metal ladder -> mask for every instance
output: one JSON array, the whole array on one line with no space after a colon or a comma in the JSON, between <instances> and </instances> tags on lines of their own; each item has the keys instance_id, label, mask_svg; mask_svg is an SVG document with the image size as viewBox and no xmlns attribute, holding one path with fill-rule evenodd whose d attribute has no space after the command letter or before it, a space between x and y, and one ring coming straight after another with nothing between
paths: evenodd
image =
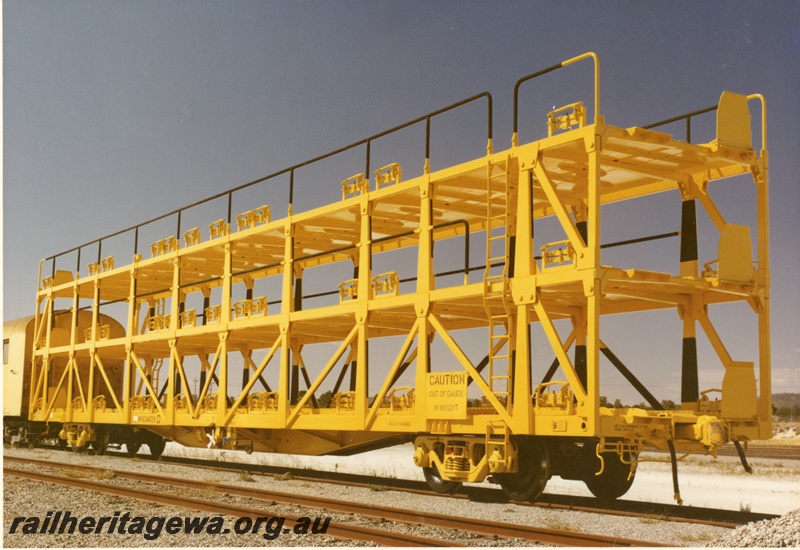
<instances>
[{"instance_id":1,"label":"metal ladder","mask_svg":"<svg viewBox=\"0 0 800 550\"><path fill-rule=\"evenodd\" d=\"M508 406L511 388L511 339L513 328L509 306L508 260L510 251L509 238L509 223L510 199L508 171L490 163L487 167L487 186L486 265L484 273L484 305L489 323L488 385L492 393Z\"/></svg>"}]
</instances>

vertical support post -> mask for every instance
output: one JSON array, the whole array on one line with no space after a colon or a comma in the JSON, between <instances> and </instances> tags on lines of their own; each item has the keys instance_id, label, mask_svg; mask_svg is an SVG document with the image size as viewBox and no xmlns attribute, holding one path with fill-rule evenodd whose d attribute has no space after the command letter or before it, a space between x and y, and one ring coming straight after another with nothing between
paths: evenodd
<instances>
[{"instance_id":1,"label":"vertical support post","mask_svg":"<svg viewBox=\"0 0 800 550\"><path fill-rule=\"evenodd\" d=\"M573 317L572 321L576 336L574 355L574 365L577 376L584 388L588 391L587 352L587 327L586 308L583 308L581 315L577 317ZM581 202L573 211L576 219L576 228L585 246L589 246L589 230L587 217L588 215L587 206Z\"/></svg>"},{"instance_id":2,"label":"vertical support post","mask_svg":"<svg viewBox=\"0 0 800 550\"><path fill-rule=\"evenodd\" d=\"M242 388L244 389L247 385L249 383L250 377L251 361L252 351L248 349L246 350L242 350L243 361L242 382Z\"/></svg>"},{"instance_id":3,"label":"vertical support post","mask_svg":"<svg viewBox=\"0 0 800 550\"><path fill-rule=\"evenodd\" d=\"M429 336L430 328L429 322L427 317L428 311L428 305L421 308L418 305L417 314L418 319L417 350L417 365L415 380L415 405L421 411L426 411L427 403L427 375L430 371L430 340ZM421 414L417 414L412 422L415 424L415 429L419 431L428 431L428 423L426 419L426 415Z\"/></svg>"},{"instance_id":4,"label":"vertical support post","mask_svg":"<svg viewBox=\"0 0 800 550\"><path fill-rule=\"evenodd\" d=\"M73 402L74 380L75 376L73 375L74 363L75 359L74 352L69 354L69 358L65 367L67 382L66 408L64 422L73 422Z\"/></svg>"},{"instance_id":5,"label":"vertical support post","mask_svg":"<svg viewBox=\"0 0 800 550\"><path fill-rule=\"evenodd\" d=\"M180 327L179 323L181 307L180 295L181 291L180 286L180 260L176 257L173 261L173 270L172 293L170 307L170 321L169 325L170 329L173 333Z\"/></svg>"},{"instance_id":6,"label":"vertical support post","mask_svg":"<svg viewBox=\"0 0 800 550\"><path fill-rule=\"evenodd\" d=\"M355 343L356 355L355 365L351 366L351 390L355 392L356 398L354 415L361 423L366 421L368 394L368 339L367 330L368 314L367 303L372 296L372 256L371 245L372 227L371 206L368 194L362 194L360 200L360 237L358 253L357 276L357 298L360 304L355 314L355 320L358 327L358 332ZM367 147L369 162L369 141Z\"/></svg>"},{"instance_id":7,"label":"vertical support post","mask_svg":"<svg viewBox=\"0 0 800 550\"><path fill-rule=\"evenodd\" d=\"M295 269L295 282L294 305L294 311L302 311L302 301L303 297L302 292L303 273L302 269Z\"/></svg>"},{"instance_id":8,"label":"vertical support post","mask_svg":"<svg viewBox=\"0 0 800 550\"><path fill-rule=\"evenodd\" d=\"M574 365L577 376L584 388L588 389L587 349L586 340L586 328L585 326L577 332L575 349L574 350Z\"/></svg>"},{"instance_id":9,"label":"vertical support post","mask_svg":"<svg viewBox=\"0 0 800 550\"><path fill-rule=\"evenodd\" d=\"M682 351L681 388L681 398L682 408L689 410L696 410L699 397L698 364L697 355L696 326L695 319L691 312L695 308L688 308L691 310L684 315ZM698 252L696 210L696 199L689 198L682 201L681 220L680 265L680 277L698 277ZM690 126L687 118L687 141L689 137Z\"/></svg>"},{"instance_id":10,"label":"vertical support post","mask_svg":"<svg viewBox=\"0 0 800 550\"><path fill-rule=\"evenodd\" d=\"M291 367L290 384L289 403L293 406L297 404L299 397L299 387L300 371L299 358L294 351L297 345L296 342L292 342L290 341L291 347L289 351L291 354Z\"/></svg>"},{"instance_id":11,"label":"vertical support post","mask_svg":"<svg viewBox=\"0 0 800 550\"><path fill-rule=\"evenodd\" d=\"M530 398L532 390L531 371L530 308L527 302L529 296L519 295L520 304L516 306L516 327L513 332L515 340L515 355L513 376L514 388L512 416L514 424L513 431L520 433L530 433L532 425L532 403ZM530 169L519 174L519 162L514 158L508 172L516 171L519 175L518 179L520 183L518 191L517 210L515 218L516 229L514 242L515 258L513 277L528 277L534 274L533 245L533 212L532 208L533 190L533 175ZM531 288L532 294L536 290Z\"/></svg>"},{"instance_id":12,"label":"vertical support post","mask_svg":"<svg viewBox=\"0 0 800 550\"><path fill-rule=\"evenodd\" d=\"M530 327L530 309L528 304L521 304L516 307L516 313L515 317L516 327L514 331L515 339L515 352L514 369L512 377L514 381L513 392L513 407L511 411L513 422L513 431L519 433L530 433L532 426L532 411L531 350Z\"/></svg>"},{"instance_id":13,"label":"vertical support post","mask_svg":"<svg viewBox=\"0 0 800 550\"><path fill-rule=\"evenodd\" d=\"M289 373L291 357L290 343L288 334L289 330L288 314L285 321L281 322L280 328L281 332L281 352L279 376L279 384L278 391L279 395L278 404L278 416L280 420L280 426L285 426L288 420L289 408L289 402L288 398L289 392Z\"/></svg>"},{"instance_id":14,"label":"vertical support post","mask_svg":"<svg viewBox=\"0 0 800 550\"><path fill-rule=\"evenodd\" d=\"M417 410L425 411L427 399L426 391L427 383L427 375L430 370L430 341L429 336L430 328L429 321L427 317L430 309L430 292L433 288L433 258L432 235L432 202L430 182L430 177L426 176L425 180L420 186L420 202L419 239L417 269L417 285L415 297L415 308L418 319L417 354L417 367L415 381L416 393L416 406L421 407ZM422 431L428 431L427 422L424 415L416 415L416 429Z\"/></svg>"},{"instance_id":15,"label":"vertical support post","mask_svg":"<svg viewBox=\"0 0 800 550\"><path fill-rule=\"evenodd\" d=\"M283 275L282 288L281 313L287 315L293 310L294 304L293 292L294 284L294 232L292 222L288 220L283 230L285 234Z\"/></svg>"},{"instance_id":16,"label":"vertical support post","mask_svg":"<svg viewBox=\"0 0 800 550\"><path fill-rule=\"evenodd\" d=\"M357 300L367 302L371 297L372 288L371 249L371 227L372 229L371 207L367 193L360 196L360 239L358 251L357 296Z\"/></svg>"},{"instance_id":17,"label":"vertical support post","mask_svg":"<svg viewBox=\"0 0 800 550\"><path fill-rule=\"evenodd\" d=\"M282 337L279 382L278 414L283 426L288 421L289 408L292 392L290 386L296 387L298 373L290 373L290 369L293 371L289 317L294 308L295 303L293 294L295 281L294 262L294 228L291 218L292 205L290 196L290 215L284 227L284 258L281 303L281 314L283 318L280 327ZM292 170L291 177L292 186L294 173Z\"/></svg>"},{"instance_id":18,"label":"vertical support post","mask_svg":"<svg viewBox=\"0 0 800 550\"><path fill-rule=\"evenodd\" d=\"M588 222L585 220L581 221L576 221L576 227L578 232L583 239L584 243L588 243Z\"/></svg>"},{"instance_id":19,"label":"vertical support post","mask_svg":"<svg viewBox=\"0 0 800 550\"><path fill-rule=\"evenodd\" d=\"M433 288L433 252L432 233L433 213L430 182L429 177L420 186L420 197L419 240L417 270L417 296L424 296L427 301L428 294Z\"/></svg>"},{"instance_id":20,"label":"vertical support post","mask_svg":"<svg viewBox=\"0 0 800 550\"><path fill-rule=\"evenodd\" d=\"M122 409L123 417L127 423L130 421L131 415L130 400L131 390L133 384L132 380L133 372L131 354L133 347L133 336L138 333L138 304L136 296L137 288L137 280L136 273L137 265L136 256L134 256L134 261L132 265L131 264L128 303L128 313L126 343L126 359L124 363L125 367L123 375ZM138 227L135 233L138 241Z\"/></svg>"},{"instance_id":21,"label":"vertical support post","mask_svg":"<svg viewBox=\"0 0 800 550\"><path fill-rule=\"evenodd\" d=\"M696 199L689 199L682 202L681 234L680 255L680 275L683 277L696 277L698 273L698 249L697 236L696 213Z\"/></svg>"},{"instance_id":22,"label":"vertical support post","mask_svg":"<svg viewBox=\"0 0 800 550\"><path fill-rule=\"evenodd\" d=\"M225 252L221 304L220 323L226 330L230 322L231 313L232 291L232 279L231 275L232 267L232 245L227 242L224 248Z\"/></svg>"},{"instance_id":23,"label":"vertical support post","mask_svg":"<svg viewBox=\"0 0 800 550\"><path fill-rule=\"evenodd\" d=\"M95 410L93 405L95 381L95 371L96 367L95 358L96 351L93 347L90 349L88 362L89 366L89 377L86 400L88 409L88 422L94 422L95 416Z\"/></svg>"},{"instance_id":24,"label":"vertical support post","mask_svg":"<svg viewBox=\"0 0 800 550\"><path fill-rule=\"evenodd\" d=\"M206 365L208 362L208 358L207 353L199 356L201 361L199 379L199 387L204 389L206 382L207 376L207 372Z\"/></svg>"},{"instance_id":25,"label":"vertical support post","mask_svg":"<svg viewBox=\"0 0 800 550\"><path fill-rule=\"evenodd\" d=\"M368 400L368 350L367 319L367 308L365 303L363 309L356 313L358 328L358 333L356 337L356 364L353 370L356 374L355 387L356 400L354 406L354 415L362 429L366 420Z\"/></svg>"},{"instance_id":26,"label":"vertical support post","mask_svg":"<svg viewBox=\"0 0 800 550\"><path fill-rule=\"evenodd\" d=\"M756 176L757 212L758 233L756 282L758 286L757 294L759 299L758 308L759 364L759 389L758 416L761 421L761 436L766 438L771 436L772 430L771 355L770 328L770 296L771 292L769 246L769 194L768 153L766 149L766 130L763 131L761 157L758 164L758 172ZM762 125L766 126L766 106L762 97Z\"/></svg>"},{"instance_id":27,"label":"vertical support post","mask_svg":"<svg viewBox=\"0 0 800 550\"><path fill-rule=\"evenodd\" d=\"M227 409L228 375L228 348L227 339L228 335L227 328L230 322L232 295L232 246L229 241L224 248L225 252L222 291L220 323L224 330L219 333L220 343L219 349L218 370L217 409L215 419L217 426L224 425ZM229 193L229 218L230 220L231 195Z\"/></svg>"},{"instance_id":28,"label":"vertical support post","mask_svg":"<svg viewBox=\"0 0 800 550\"><path fill-rule=\"evenodd\" d=\"M40 316L38 313L41 306L41 300L37 305L37 317L36 328L34 338L32 358L33 358L36 350L40 348L39 343L43 333L45 339L44 354L42 357L40 378L42 378L41 389L42 406L41 414L47 406L47 402L49 390L49 349L47 345L49 334L51 307L52 300L50 295L44 298L45 304ZM30 404L31 409L33 409L34 403L33 392L32 392ZM41 281L41 272L39 278Z\"/></svg>"},{"instance_id":29,"label":"vertical support post","mask_svg":"<svg viewBox=\"0 0 800 550\"><path fill-rule=\"evenodd\" d=\"M100 283L96 278L94 285L93 304L91 326L91 340L89 354L89 362L88 385L86 392L86 405L90 411L90 420L94 419L94 408L92 404L94 397L95 375L95 361L97 334L97 329L99 322ZM77 341L77 328L79 320L78 303L78 293L76 284L75 291L75 297L73 309L73 317L71 341L73 346ZM70 352L74 353L74 346ZM76 372L81 372L78 368Z\"/></svg>"},{"instance_id":30,"label":"vertical support post","mask_svg":"<svg viewBox=\"0 0 800 550\"><path fill-rule=\"evenodd\" d=\"M49 349L42 358L42 373L43 381L41 389L42 405L41 413L43 414L46 410L49 397L50 364Z\"/></svg>"},{"instance_id":31,"label":"vertical support post","mask_svg":"<svg viewBox=\"0 0 800 550\"><path fill-rule=\"evenodd\" d=\"M204 298L203 303L203 313L202 315L203 321L202 323L204 327L207 323L207 310L210 306L210 293L211 291L209 287L205 286L202 290Z\"/></svg>"},{"instance_id":32,"label":"vertical support post","mask_svg":"<svg viewBox=\"0 0 800 550\"><path fill-rule=\"evenodd\" d=\"M587 299L586 316L586 360L587 368L586 387L587 397L584 410L587 420L587 435L597 435L599 424L600 340L600 311L601 281L599 271L601 263L601 204L600 197L601 177L600 154L602 146L602 129L597 127L591 141L586 142L588 173L588 202L587 223L588 239L586 253L588 257L586 263L590 266L591 279L585 280L584 291ZM595 117L600 118L598 112ZM602 122L595 125L601 126Z\"/></svg>"},{"instance_id":33,"label":"vertical support post","mask_svg":"<svg viewBox=\"0 0 800 550\"><path fill-rule=\"evenodd\" d=\"M182 381L179 375L176 370L174 377L175 382L172 394L170 395L178 396L182 391ZM178 354L177 349L175 354L176 360L174 365L173 370L181 366L182 366L183 358L182 356Z\"/></svg>"},{"instance_id":34,"label":"vertical support post","mask_svg":"<svg viewBox=\"0 0 800 550\"><path fill-rule=\"evenodd\" d=\"M71 312L70 337L70 342L71 350L74 350L74 346L77 344L78 333L77 335L78 327L79 303L79 294L77 284L73 288L73 304ZM92 334L92 341L96 337Z\"/></svg>"},{"instance_id":35,"label":"vertical support post","mask_svg":"<svg viewBox=\"0 0 800 550\"><path fill-rule=\"evenodd\" d=\"M169 367L167 383L167 392L165 404L165 408L166 418L165 422L170 425L173 425L175 420L175 401L174 397L176 393L176 384L180 383L179 379L176 375L178 366L180 359L178 356L176 345L177 339L169 339L169 345L170 351L168 368Z\"/></svg>"},{"instance_id":36,"label":"vertical support post","mask_svg":"<svg viewBox=\"0 0 800 550\"><path fill-rule=\"evenodd\" d=\"M352 392L355 392L357 387L358 354L357 342L354 348L352 348L350 354L353 358L350 363L350 373L348 389Z\"/></svg>"},{"instance_id":37,"label":"vertical support post","mask_svg":"<svg viewBox=\"0 0 800 550\"><path fill-rule=\"evenodd\" d=\"M696 331L696 325L694 317L687 313L685 320L684 318L682 356L681 387L681 402L683 410L696 410L699 397L698 365Z\"/></svg>"},{"instance_id":38,"label":"vertical support post","mask_svg":"<svg viewBox=\"0 0 800 550\"><path fill-rule=\"evenodd\" d=\"M219 333L220 344L219 353L219 370L217 397L217 408L215 418L216 426L223 426L227 412L228 375L228 346L227 341L228 333L227 331Z\"/></svg>"},{"instance_id":39,"label":"vertical support post","mask_svg":"<svg viewBox=\"0 0 800 550\"><path fill-rule=\"evenodd\" d=\"M249 382L250 376L250 359L252 352L249 350L242 350L243 361L242 380L242 386L243 390ZM253 300L253 289L254 283L252 278L248 277L245 279L246 289L246 300Z\"/></svg>"}]
</instances>

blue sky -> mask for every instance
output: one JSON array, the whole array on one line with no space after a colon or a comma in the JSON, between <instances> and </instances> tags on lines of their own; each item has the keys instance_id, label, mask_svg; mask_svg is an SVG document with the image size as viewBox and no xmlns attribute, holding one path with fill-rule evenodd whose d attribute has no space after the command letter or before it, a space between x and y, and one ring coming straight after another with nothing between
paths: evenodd
<instances>
[{"instance_id":1,"label":"blue sky","mask_svg":"<svg viewBox=\"0 0 800 550\"><path fill-rule=\"evenodd\" d=\"M800 2L427 2L407 1L347 2L149 1L123 2L6 0L3 4L4 145L3 150L3 318L9 319L32 314L39 260L334 149L484 90L493 94L495 150L510 146L512 86L520 77L589 50L600 55L602 112L608 123L624 127L645 124L715 104L723 90L767 96L771 179L773 369L775 391L800 391L800 291L796 282L800 267L800 162L797 114L800 109ZM657 367L649 367L652 350L633 336L638 328L617 334L617 354L657 377ZM679 229L677 213L646 205L632 217L647 220L659 232ZM441 166L460 159L458 119L433 158ZM326 195L306 184L297 199L312 205ZM555 107L574 101L553 79L543 83L559 90L551 99ZM734 352L752 327L726 329ZM590 65L564 77L570 83L590 80ZM658 330L661 317L645 318L638 326ZM330 175L331 201L339 182L351 173ZM537 128L547 112L523 112ZM737 195L730 196L727 207L738 213ZM664 398L673 397L674 381L664 387ZM470 133L482 123L465 121Z\"/></svg>"}]
</instances>

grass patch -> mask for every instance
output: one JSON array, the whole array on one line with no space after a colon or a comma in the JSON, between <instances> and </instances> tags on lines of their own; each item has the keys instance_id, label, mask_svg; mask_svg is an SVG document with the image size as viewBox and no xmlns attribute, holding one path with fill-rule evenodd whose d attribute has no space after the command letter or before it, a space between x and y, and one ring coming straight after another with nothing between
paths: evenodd
<instances>
[{"instance_id":1,"label":"grass patch","mask_svg":"<svg viewBox=\"0 0 800 550\"><path fill-rule=\"evenodd\" d=\"M190 498L211 499L219 495L219 493L214 485L208 485L202 488L192 489L187 489L176 491L176 494Z\"/></svg>"},{"instance_id":2,"label":"grass patch","mask_svg":"<svg viewBox=\"0 0 800 550\"><path fill-rule=\"evenodd\" d=\"M79 479L107 480L115 477L115 472L108 470L102 470L98 471L94 470L67 470L63 469L59 471L59 475L72 478Z\"/></svg>"},{"instance_id":3,"label":"grass patch","mask_svg":"<svg viewBox=\"0 0 800 550\"><path fill-rule=\"evenodd\" d=\"M255 479L249 472L245 471L240 471L239 476L240 481L249 482L253 482L257 481Z\"/></svg>"},{"instance_id":4,"label":"grass patch","mask_svg":"<svg viewBox=\"0 0 800 550\"><path fill-rule=\"evenodd\" d=\"M750 513L751 511L751 503L745 504L744 505L741 501L739 507L740 512Z\"/></svg>"},{"instance_id":5,"label":"grass patch","mask_svg":"<svg viewBox=\"0 0 800 550\"><path fill-rule=\"evenodd\" d=\"M562 521L554 520L548 520L545 524L546 527L553 530L562 531L575 531L576 529L571 525Z\"/></svg>"}]
</instances>

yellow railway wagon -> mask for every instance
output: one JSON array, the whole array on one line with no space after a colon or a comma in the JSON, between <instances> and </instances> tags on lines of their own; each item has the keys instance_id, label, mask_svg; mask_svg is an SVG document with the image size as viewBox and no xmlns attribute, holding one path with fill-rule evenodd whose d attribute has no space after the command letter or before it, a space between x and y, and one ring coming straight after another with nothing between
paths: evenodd
<instances>
[{"instance_id":1,"label":"yellow railway wagon","mask_svg":"<svg viewBox=\"0 0 800 550\"><path fill-rule=\"evenodd\" d=\"M85 445L118 425L190 446L301 454L347 454L413 440L413 459L436 490L447 492L491 476L514 499L537 499L551 475L583 480L598 498L616 498L628 490L644 446L677 452L715 453L721 445L771 437L768 197L765 101L761 95L723 93L718 106L672 119L689 127L696 116L716 110L716 139L706 144L677 139L653 126L624 128L608 125L601 115L597 55L590 52L520 79L514 90L514 132L510 149L495 152L492 141L492 97L485 92L346 147L158 218L176 221L178 226L144 248L138 238L150 221L42 261L34 326L28 420L61 425L60 435L69 445ZM674 411L665 408L603 341L603 320L649 310L672 310L681 327L680 403ZM680 253L671 272L641 269L634 254L621 266L602 262L603 248L635 242L604 242L600 217L611 204L669 193L680 203L680 232L642 237L635 243L680 236ZM536 78L578 62L594 64L593 103L574 102L547 114L546 137L521 144L518 132L519 90ZM466 104L487 105L486 155L439 170L430 170L430 120ZM330 204L295 213L293 206L295 170L356 148L366 149L366 168L356 175L337 174L342 189L318 186L316 194L330 193ZM370 168L370 145L383 136L415 124L427 128L423 174L405 178L400 163ZM728 351L709 314L715 304L745 303L751 326L757 326L758 362L739 360ZM728 219L712 197L712 191L740 174L751 178L756 193L744 197L755 219L756 243L751 242L750 227ZM280 205L258 202L242 213L232 212L234 194L274 178L289 179L288 215L274 216ZM648 408L612 408L601 402L601 358L604 369L615 369L643 396ZM715 388L699 388L697 332L706 337L725 369ZM227 200L227 211L205 229L181 226L182 215L198 205ZM697 203L712 221L718 244L717 258L698 257ZM120 234L134 235L134 248L126 258L102 257L102 244ZM531 329L540 326L552 351L553 363L532 360ZM309 273L323 273L326 291L304 295L303 280ZM749 108L761 108L760 151L753 148ZM442 272L454 259L437 251L464 250L464 267ZM546 221L561 237L543 243L536 230ZM464 341L483 347L482 360L471 359ZM121 365L121 383L112 385L108 365ZM82 258L97 249L97 260L82 266ZM65 264L77 252L77 269Z\"/></svg>"}]
</instances>

